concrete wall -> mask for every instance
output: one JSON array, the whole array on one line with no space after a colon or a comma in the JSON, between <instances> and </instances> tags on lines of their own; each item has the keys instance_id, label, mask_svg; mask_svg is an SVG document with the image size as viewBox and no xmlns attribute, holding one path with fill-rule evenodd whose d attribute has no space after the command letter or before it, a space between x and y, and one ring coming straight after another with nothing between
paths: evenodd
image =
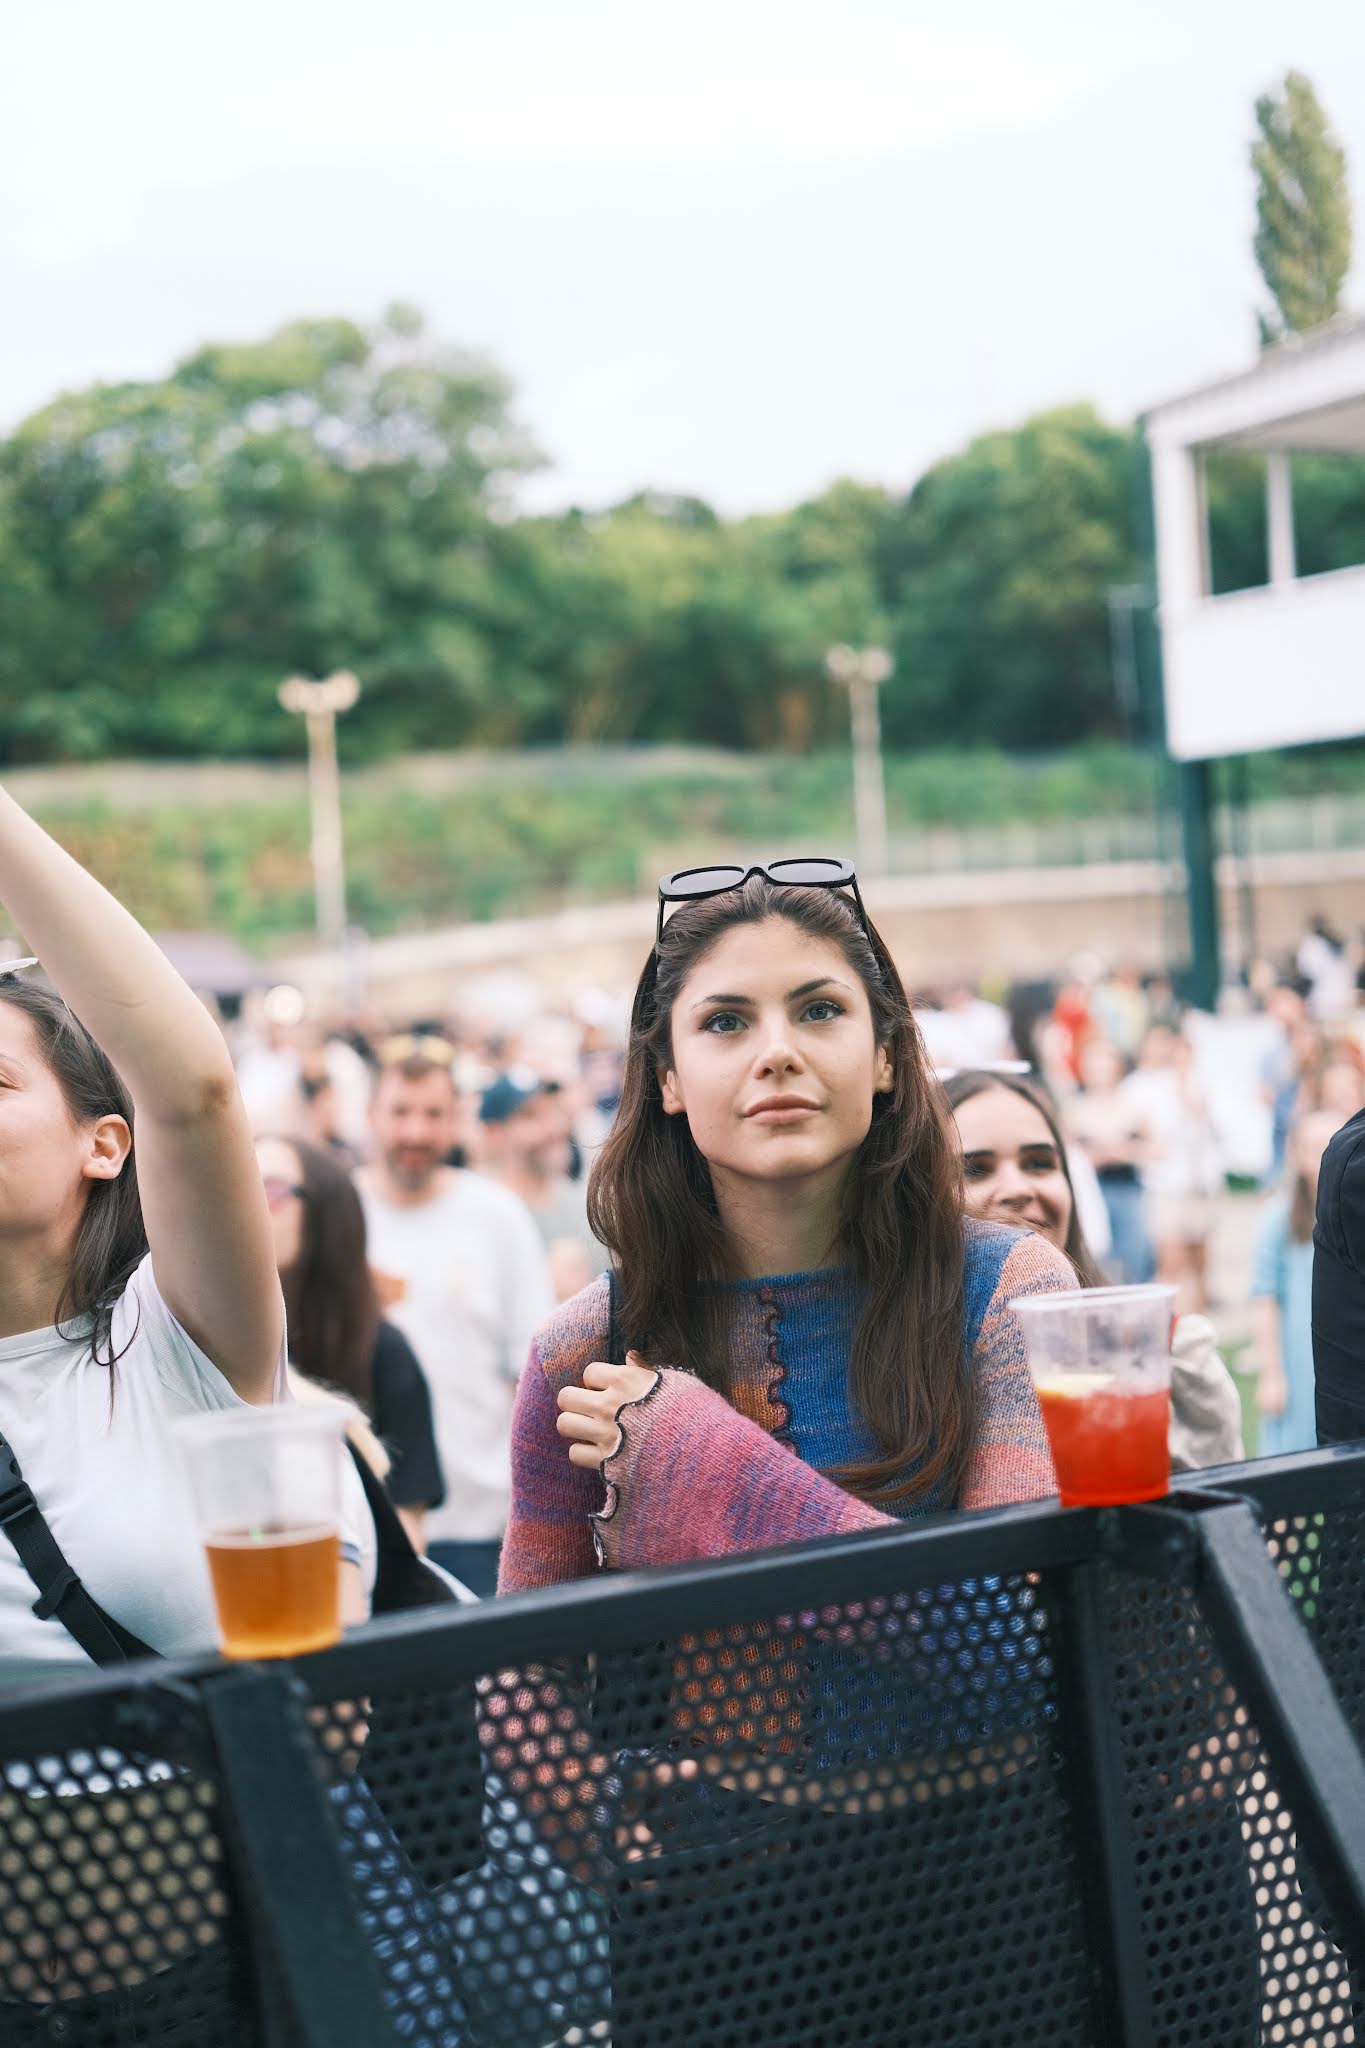
<instances>
[{"instance_id":1,"label":"concrete wall","mask_svg":"<svg viewBox=\"0 0 1365 2048\"><path fill-rule=\"evenodd\" d=\"M866 889L868 905L912 988L960 977L995 983L1056 973L1080 950L1154 970L1168 967L1165 933L1173 911L1183 915L1183 876L1154 861L1099 866L892 879ZM370 997L376 1007L395 1015L439 1012L457 1002L461 990L488 974L524 973L559 1001L590 985L614 991L632 987L652 940L656 906L646 899L546 917L463 927L374 942L364 962ZM1365 927L1365 848L1345 851L1263 856L1251 864L1258 950L1276 956L1292 951L1311 915L1322 914L1352 937ZM328 961L310 954L276 962L275 973L306 988L317 1007L325 1006L333 977ZM1225 935L1234 949L1239 917L1238 877L1226 860L1219 869Z\"/></svg>"}]
</instances>

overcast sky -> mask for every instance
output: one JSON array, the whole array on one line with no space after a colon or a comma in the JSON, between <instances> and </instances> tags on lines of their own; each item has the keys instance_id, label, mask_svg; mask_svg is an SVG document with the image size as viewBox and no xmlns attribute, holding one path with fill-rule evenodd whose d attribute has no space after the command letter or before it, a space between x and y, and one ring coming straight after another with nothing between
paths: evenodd
<instances>
[{"instance_id":1,"label":"overcast sky","mask_svg":"<svg viewBox=\"0 0 1365 2048\"><path fill-rule=\"evenodd\" d=\"M1351 159L1358 210L1365 190L1365 74L1358 0L1154 0L1120 11L1083 0L966 0L936 9L902 0L690 0L686 8L620 0L237 0L227 9L169 0L63 0L7 10L0 97L4 208L0 428L74 384L159 375L205 338L251 338L303 313L372 317L395 297L417 302L444 337L489 353L516 381L519 410L551 464L525 491L526 504L607 503L645 486L701 494L729 512L786 505L847 474L906 488L927 464L981 430L1083 396L1119 418L1254 354L1253 187L1247 159L1254 96L1295 66L1312 76Z\"/></svg>"}]
</instances>

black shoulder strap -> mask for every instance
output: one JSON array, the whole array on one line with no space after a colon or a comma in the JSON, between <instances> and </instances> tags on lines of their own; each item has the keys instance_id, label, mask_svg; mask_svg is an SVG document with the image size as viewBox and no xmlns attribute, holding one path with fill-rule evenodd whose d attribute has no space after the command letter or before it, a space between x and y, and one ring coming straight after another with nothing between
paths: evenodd
<instances>
[{"instance_id":1,"label":"black shoulder strap","mask_svg":"<svg viewBox=\"0 0 1365 2048\"><path fill-rule=\"evenodd\" d=\"M23 1475L16 1455L6 1438L0 1433L0 1525L39 1593L32 1610L41 1619L56 1618L96 1665L111 1665L158 1654L114 1619L90 1595L60 1549Z\"/></svg>"},{"instance_id":2,"label":"black shoulder strap","mask_svg":"<svg viewBox=\"0 0 1365 2048\"><path fill-rule=\"evenodd\" d=\"M402 1611L423 1606L452 1603L456 1598L445 1580L429 1568L416 1550L384 1484L348 1434L345 1443L357 1472L375 1525L377 1545L376 1579L371 1603L374 1614Z\"/></svg>"}]
</instances>

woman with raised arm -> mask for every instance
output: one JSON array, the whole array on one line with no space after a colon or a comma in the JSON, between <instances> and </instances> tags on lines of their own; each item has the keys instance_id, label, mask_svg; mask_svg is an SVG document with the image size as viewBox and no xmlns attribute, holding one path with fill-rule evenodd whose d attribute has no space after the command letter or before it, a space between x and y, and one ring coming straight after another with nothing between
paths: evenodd
<instances>
[{"instance_id":1,"label":"woman with raised arm","mask_svg":"<svg viewBox=\"0 0 1365 2048\"><path fill-rule=\"evenodd\" d=\"M266 1202L228 1052L213 1020L135 919L0 790L0 899L51 984L13 966L0 973L0 1428L56 1544L87 1591L119 1628L159 1653L211 1650L217 1639L209 1583L170 1431L180 1416L283 1398L284 1314ZM59 1604L42 1619L34 1612L35 1588L18 1548L33 1514L24 1509L0 1540L0 1684L37 1678L86 1661ZM343 1610L351 1620L365 1613L364 1587L352 1560L344 1570ZM351 1535L372 1545L361 1502ZM17 1487L6 1457L0 1482Z\"/></svg>"},{"instance_id":2,"label":"woman with raised arm","mask_svg":"<svg viewBox=\"0 0 1365 2048\"><path fill-rule=\"evenodd\" d=\"M959 1148L891 956L866 915L851 868L837 860L796 860L672 875L661 886L657 940L636 989L620 1110L589 1183L590 1219L617 1262L621 1347L613 1347L610 1287L604 1278L563 1306L540 1331L521 1385L513 1442L514 1499L499 1590L541 1586L592 1572L595 1555L624 1566L715 1556L941 1510L1040 1499L1056 1487L1012 1298L1076 1284L1069 1262L1042 1238L964 1215Z\"/></svg>"}]
</instances>

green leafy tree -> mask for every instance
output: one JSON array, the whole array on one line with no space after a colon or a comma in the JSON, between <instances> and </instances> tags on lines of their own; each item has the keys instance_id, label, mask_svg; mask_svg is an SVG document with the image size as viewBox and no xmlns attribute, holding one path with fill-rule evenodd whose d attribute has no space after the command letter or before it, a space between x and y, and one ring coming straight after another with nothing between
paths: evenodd
<instances>
[{"instance_id":1,"label":"green leafy tree","mask_svg":"<svg viewBox=\"0 0 1365 2048\"><path fill-rule=\"evenodd\" d=\"M1015 431L991 433L925 474L904 503L894 557L895 676L883 692L883 722L888 745L915 746L944 740L1022 748L1054 746L1118 730L1108 634L1107 590L1135 576L1131 432L1108 425L1087 405L1042 414Z\"/></svg>"},{"instance_id":2,"label":"green leafy tree","mask_svg":"<svg viewBox=\"0 0 1365 2048\"><path fill-rule=\"evenodd\" d=\"M1334 135L1310 81L1299 72L1288 73L1280 93L1261 96L1254 107L1258 134L1250 152L1257 188L1256 258L1274 307L1259 315L1262 345L1271 345L1289 333L1306 333L1330 320L1340 309L1342 288L1351 261L1351 216L1345 152Z\"/></svg>"},{"instance_id":3,"label":"green leafy tree","mask_svg":"<svg viewBox=\"0 0 1365 2048\"><path fill-rule=\"evenodd\" d=\"M1113 728L1105 588L1132 578L1130 436L1078 406L981 439L925 476L906 500L846 479L789 512L725 523L702 501L647 493L604 513L515 518L511 486L534 458L494 368L432 341L411 309L397 308L371 328L336 319L298 322L257 343L202 348L161 381L90 389L61 398L0 444L0 761L138 754L295 754L301 737L275 700L284 674L354 668L365 688L340 737L352 761L406 748L680 740L794 753L847 743L847 702L824 671L833 643L889 644L899 665L883 701L888 741L1044 746Z\"/></svg>"},{"instance_id":4,"label":"green leafy tree","mask_svg":"<svg viewBox=\"0 0 1365 2048\"><path fill-rule=\"evenodd\" d=\"M162 383L95 388L57 400L0 447L0 751L8 759L109 752L262 754L298 745L274 696L283 673L346 666L361 672L366 691L342 735L357 750L462 740L507 704L507 679L490 672L487 620L499 614L497 517L507 512L507 483L534 459L510 415L508 387L491 366L429 343L411 310L397 307L374 329L339 320L296 323L259 344L201 349Z\"/></svg>"}]
</instances>

